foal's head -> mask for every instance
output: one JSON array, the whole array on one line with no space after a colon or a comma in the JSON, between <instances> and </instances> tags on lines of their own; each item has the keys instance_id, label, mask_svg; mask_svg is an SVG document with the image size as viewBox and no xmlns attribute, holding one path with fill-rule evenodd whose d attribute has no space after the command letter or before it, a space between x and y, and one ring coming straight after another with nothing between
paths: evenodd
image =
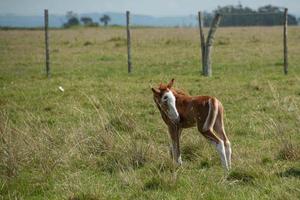
<instances>
[{"instance_id":1,"label":"foal's head","mask_svg":"<svg viewBox=\"0 0 300 200\"><path fill-rule=\"evenodd\" d=\"M165 94L169 92L173 94L174 97L174 94L182 96L189 96L189 94L187 92L180 90L172 88L172 87L174 83L174 79L173 79L167 84L165 84L161 83L158 88L151 88L153 92L154 97L154 101L157 103L162 104L165 102L166 104L168 96L164 96Z\"/></svg>"},{"instance_id":2,"label":"foal's head","mask_svg":"<svg viewBox=\"0 0 300 200\"><path fill-rule=\"evenodd\" d=\"M171 104L175 105L175 101L176 99L172 91L171 90L172 87L174 82L174 79L173 79L167 84L165 84L161 83L158 88L151 88L153 93L153 97L156 104L158 104L158 106L163 107Z\"/></svg>"},{"instance_id":3,"label":"foal's head","mask_svg":"<svg viewBox=\"0 0 300 200\"><path fill-rule=\"evenodd\" d=\"M161 112L163 112L172 123L180 121L179 120L179 113L177 112L176 103L176 98L174 95L175 90L171 90L172 87L174 82L174 79L173 79L167 84L159 84L161 85L157 88L152 88L154 100Z\"/></svg>"}]
</instances>

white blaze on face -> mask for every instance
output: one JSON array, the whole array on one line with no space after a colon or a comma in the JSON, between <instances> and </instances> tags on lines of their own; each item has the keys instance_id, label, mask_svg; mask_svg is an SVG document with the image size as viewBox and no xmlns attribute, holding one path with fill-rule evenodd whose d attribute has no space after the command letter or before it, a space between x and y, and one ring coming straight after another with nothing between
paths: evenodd
<instances>
[{"instance_id":1,"label":"white blaze on face","mask_svg":"<svg viewBox=\"0 0 300 200\"><path fill-rule=\"evenodd\" d=\"M169 118L173 120L177 120L179 119L179 115L176 108L176 99L173 93L169 90L169 91L165 93L162 97L161 102L163 103L167 103L168 107L168 114Z\"/></svg>"}]
</instances>

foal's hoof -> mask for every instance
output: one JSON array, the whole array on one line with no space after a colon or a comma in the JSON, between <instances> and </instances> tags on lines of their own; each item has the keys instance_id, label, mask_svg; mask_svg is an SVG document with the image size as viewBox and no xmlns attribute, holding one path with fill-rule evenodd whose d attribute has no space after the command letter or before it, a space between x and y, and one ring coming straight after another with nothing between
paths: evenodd
<instances>
[{"instance_id":1,"label":"foal's hoof","mask_svg":"<svg viewBox=\"0 0 300 200\"><path fill-rule=\"evenodd\" d=\"M182 159L180 155L177 161L177 163L180 167L181 166L183 162L182 163Z\"/></svg>"}]
</instances>

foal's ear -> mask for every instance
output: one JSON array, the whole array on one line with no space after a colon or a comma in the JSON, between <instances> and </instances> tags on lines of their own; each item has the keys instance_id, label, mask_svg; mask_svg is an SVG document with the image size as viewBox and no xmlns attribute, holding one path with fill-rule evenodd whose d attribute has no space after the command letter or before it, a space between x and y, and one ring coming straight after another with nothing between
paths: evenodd
<instances>
[{"instance_id":1,"label":"foal's ear","mask_svg":"<svg viewBox=\"0 0 300 200\"><path fill-rule=\"evenodd\" d=\"M155 94L159 94L160 92L161 91L157 89L152 87L153 88L151 88L153 93Z\"/></svg>"},{"instance_id":2,"label":"foal's ear","mask_svg":"<svg viewBox=\"0 0 300 200\"><path fill-rule=\"evenodd\" d=\"M174 78L168 83L167 88L171 89L172 85L173 86L175 79Z\"/></svg>"}]
</instances>

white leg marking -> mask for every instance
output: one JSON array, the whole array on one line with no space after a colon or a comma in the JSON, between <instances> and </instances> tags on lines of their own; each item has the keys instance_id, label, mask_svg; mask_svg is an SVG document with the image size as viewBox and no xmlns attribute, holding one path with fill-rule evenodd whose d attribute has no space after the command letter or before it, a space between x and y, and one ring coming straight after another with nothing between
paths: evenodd
<instances>
[{"instance_id":1,"label":"white leg marking","mask_svg":"<svg viewBox=\"0 0 300 200\"><path fill-rule=\"evenodd\" d=\"M205 131L212 129L213 125L214 126L217 116L218 110L218 106L212 104L212 100L210 98L208 102L209 108L208 114L207 116L204 124L202 130ZM211 122L210 120L211 117Z\"/></svg>"},{"instance_id":2,"label":"white leg marking","mask_svg":"<svg viewBox=\"0 0 300 200\"><path fill-rule=\"evenodd\" d=\"M225 150L224 142L222 141L221 140L219 144L217 144L214 142L212 142L216 147L217 150L220 155L221 159L222 165L225 169L226 170L228 170L228 166L226 157Z\"/></svg>"},{"instance_id":3,"label":"white leg marking","mask_svg":"<svg viewBox=\"0 0 300 200\"><path fill-rule=\"evenodd\" d=\"M177 163L180 165L182 165L182 159L180 154L177 161Z\"/></svg>"},{"instance_id":4,"label":"white leg marking","mask_svg":"<svg viewBox=\"0 0 300 200\"><path fill-rule=\"evenodd\" d=\"M228 168L231 169L231 156L232 152L231 147L231 143L227 140L229 139L227 139L225 147L226 158L227 160ZM222 132L226 135L225 133L224 124L223 118L221 119L222 121Z\"/></svg>"},{"instance_id":5,"label":"white leg marking","mask_svg":"<svg viewBox=\"0 0 300 200\"><path fill-rule=\"evenodd\" d=\"M182 165L182 159L181 157L180 152L179 153L175 142L173 143L172 144L172 148L171 146L172 150L172 157L175 162L176 160L176 162L178 165Z\"/></svg>"},{"instance_id":6,"label":"white leg marking","mask_svg":"<svg viewBox=\"0 0 300 200\"><path fill-rule=\"evenodd\" d=\"M227 141L226 143L226 147L225 149L226 157L229 170L231 167L231 153L232 155L231 145L229 141Z\"/></svg>"}]
</instances>

